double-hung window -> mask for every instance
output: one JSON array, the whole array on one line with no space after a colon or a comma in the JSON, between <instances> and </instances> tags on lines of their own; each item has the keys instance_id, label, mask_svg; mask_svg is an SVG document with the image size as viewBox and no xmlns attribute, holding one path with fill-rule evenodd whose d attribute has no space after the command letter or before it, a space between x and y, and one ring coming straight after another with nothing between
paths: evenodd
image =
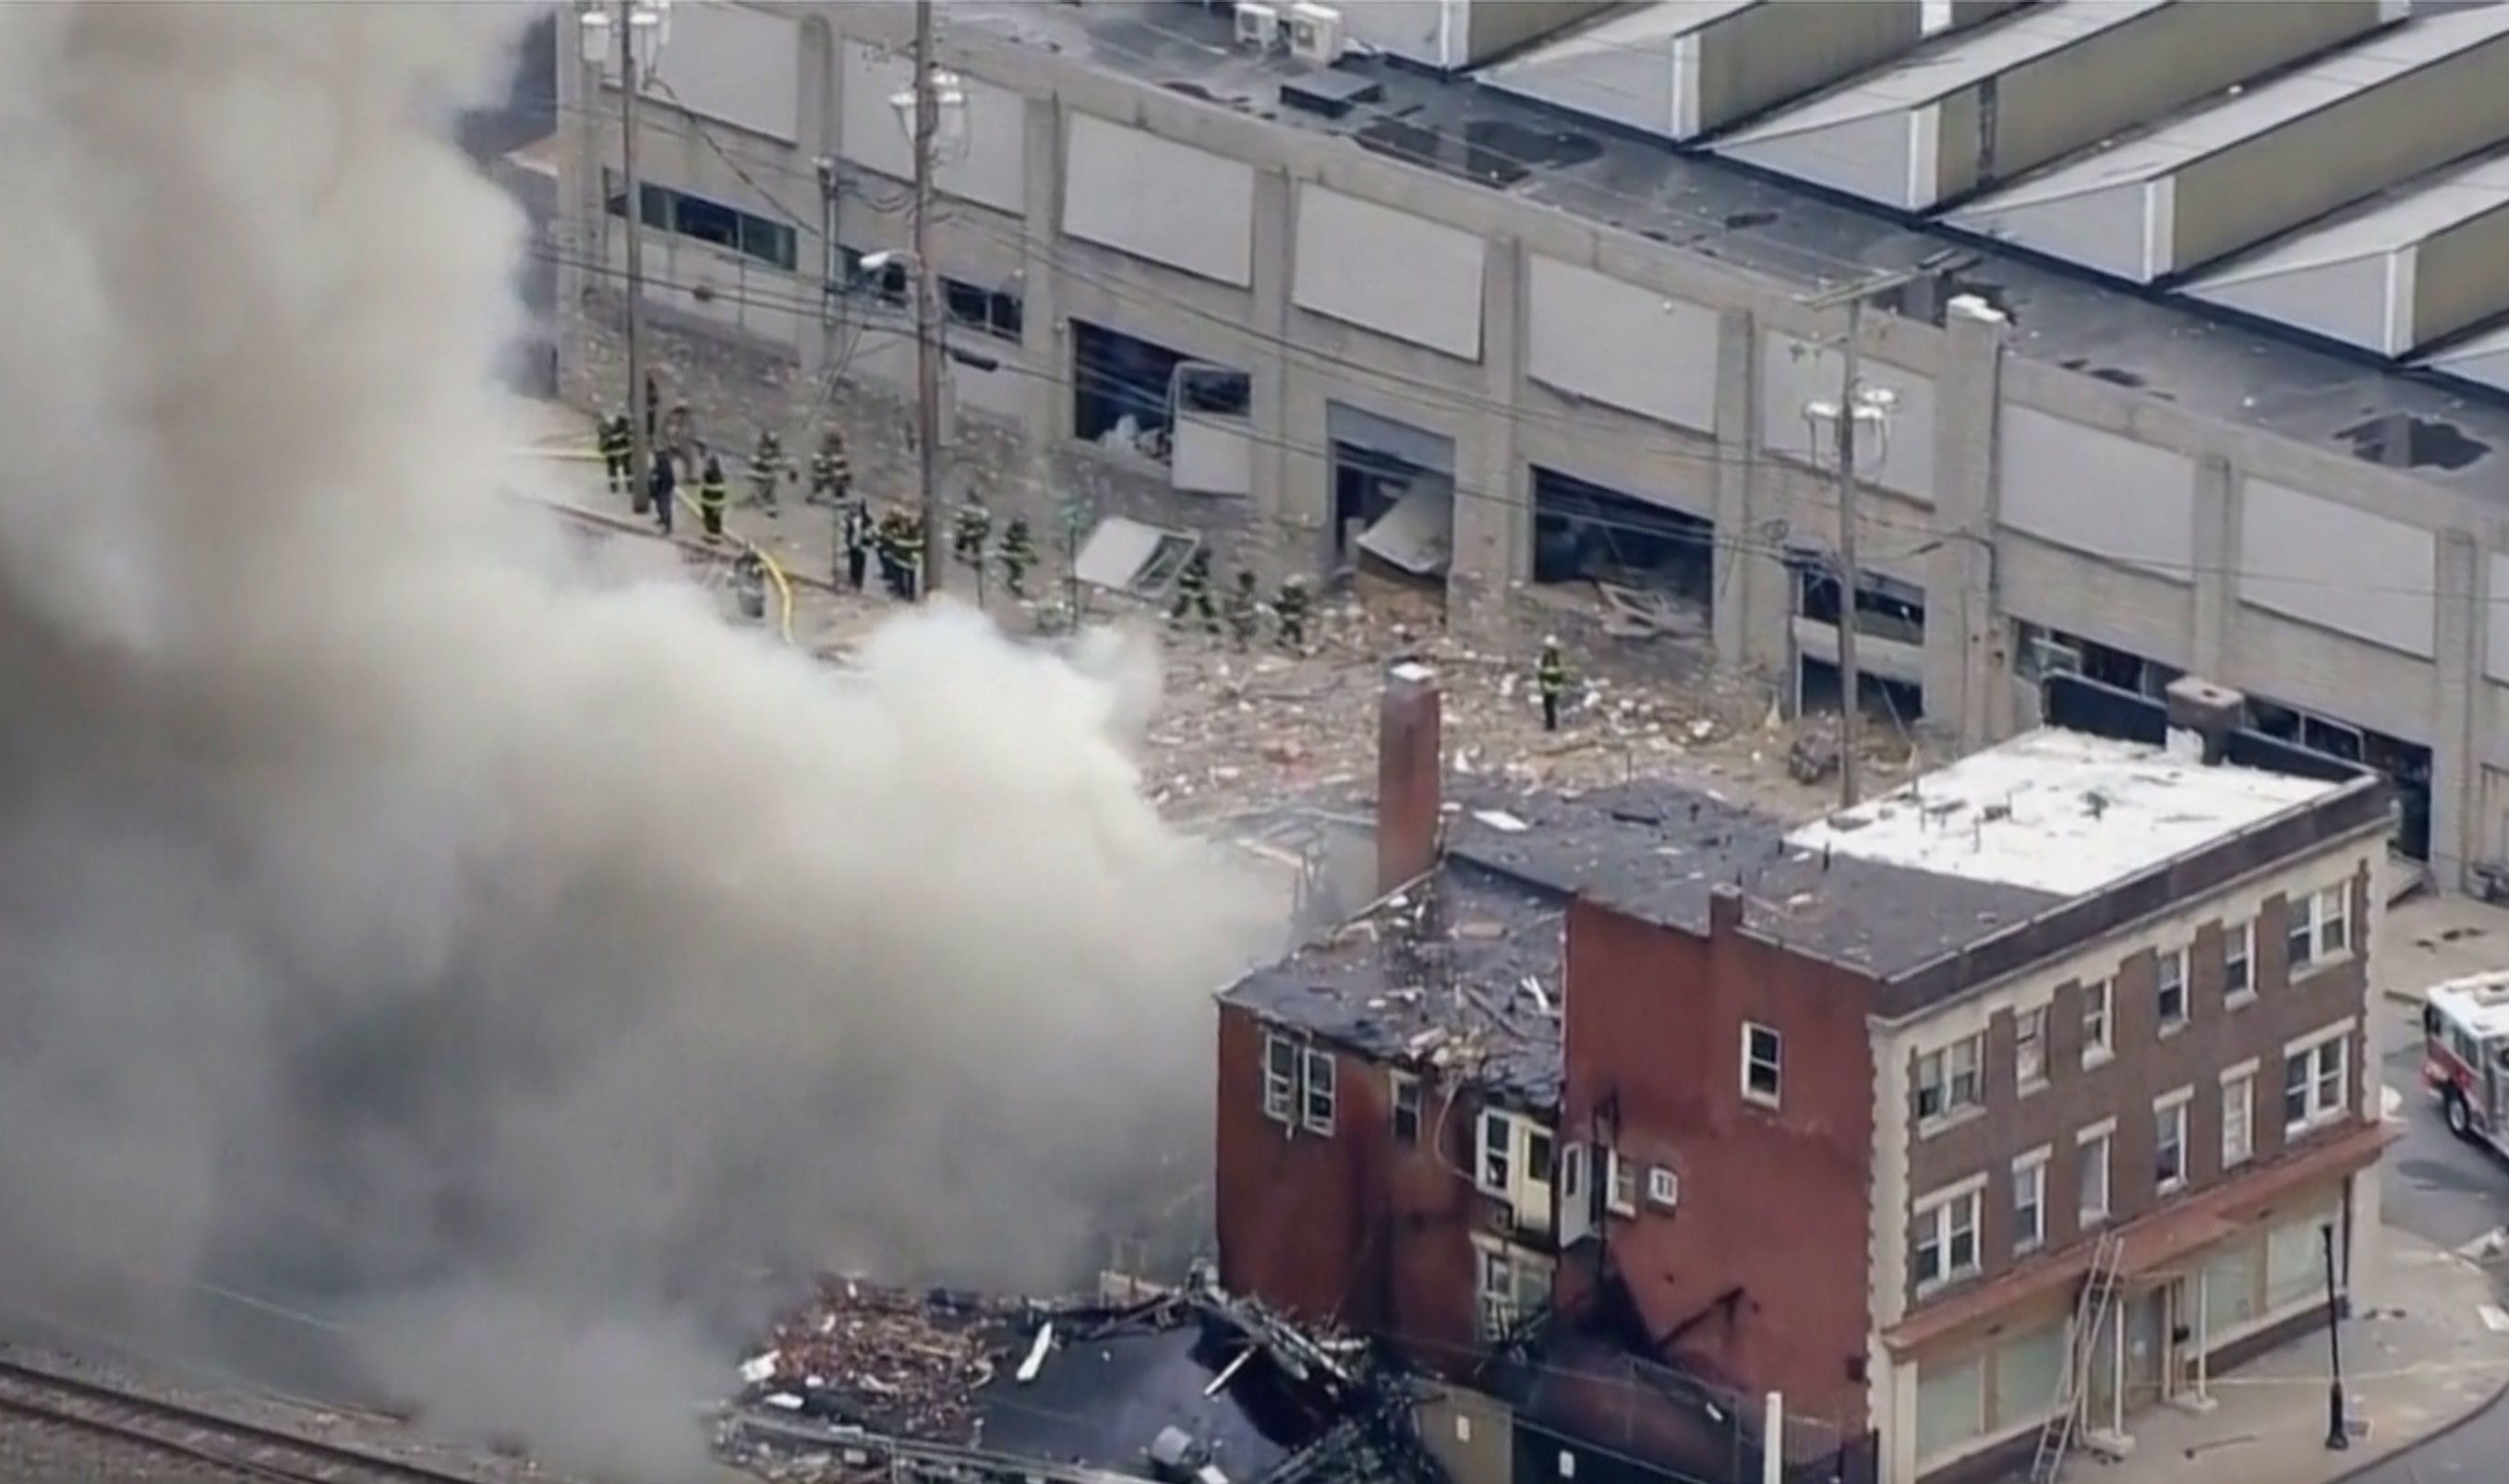
<instances>
[{"instance_id":1,"label":"double-hung window","mask_svg":"<svg viewBox=\"0 0 2509 1484\"><path fill-rule=\"evenodd\" d=\"M2283 1115L2287 1134L2296 1134L2340 1118L2344 1110L2350 1026L2346 1024L2285 1049Z\"/></svg>"},{"instance_id":2,"label":"double-hung window","mask_svg":"<svg viewBox=\"0 0 2509 1484\"><path fill-rule=\"evenodd\" d=\"M2340 956L2349 947L2349 885L2339 885L2286 900L2287 958L2289 974L2296 979L2318 963Z\"/></svg>"},{"instance_id":3,"label":"double-hung window","mask_svg":"<svg viewBox=\"0 0 2509 1484\"><path fill-rule=\"evenodd\" d=\"M1946 1119L1965 1109L1976 1107L1981 1101L1980 1066L1984 1038L1981 1034L1966 1037L1917 1057L1916 1082L1916 1113L1921 1123Z\"/></svg>"},{"instance_id":4,"label":"double-hung window","mask_svg":"<svg viewBox=\"0 0 2509 1484\"><path fill-rule=\"evenodd\" d=\"M1915 1209L1911 1278L1915 1290L1921 1294L1976 1274L1980 1269L1979 1236L1982 1190L1973 1182L1967 1188L1921 1203Z\"/></svg>"}]
</instances>

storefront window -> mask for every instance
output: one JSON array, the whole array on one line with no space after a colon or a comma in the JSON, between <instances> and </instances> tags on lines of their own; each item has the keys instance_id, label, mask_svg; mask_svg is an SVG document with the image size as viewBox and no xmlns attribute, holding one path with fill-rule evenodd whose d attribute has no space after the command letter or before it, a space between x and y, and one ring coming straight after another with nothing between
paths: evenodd
<instances>
[{"instance_id":1,"label":"storefront window","mask_svg":"<svg viewBox=\"0 0 2509 1484\"><path fill-rule=\"evenodd\" d=\"M1921 1462L1940 1456L1978 1438L1984 1430L1984 1358L1982 1354L1971 1355L1939 1368L1926 1364L1920 1371L1917 1428L1917 1452Z\"/></svg>"},{"instance_id":2,"label":"storefront window","mask_svg":"<svg viewBox=\"0 0 2509 1484\"><path fill-rule=\"evenodd\" d=\"M2059 1319L2035 1332L2005 1338L2000 1347L1995 1381L1994 1425L1999 1430L2042 1418L2057 1402L2065 1362L2066 1321Z\"/></svg>"},{"instance_id":3,"label":"storefront window","mask_svg":"<svg viewBox=\"0 0 2509 1484\"><path fill-rule=\"evenodd\" d=\"M2207 1261L2203 1270L2205 1322L2209 1333L2214 1339L2254 1318L2258 1313L2255 1300L2255 1254L2253 1238L2249 1243L2218 1252Z\"/></svg>"},{"instance_id":4,"label":"storefront window","mask_svg":"<svg viewBox=\"0 0 2509 1484\"><path fill-rule=\"evenodd\" d=\"M2271 1313L2323 1296L2325 1285L2324 1256L2321 1227L2335 1218L2332 1208L2288 1219L2274 1227L2268 1239L2266 1306Z\"/></svg>"}]
</instances>

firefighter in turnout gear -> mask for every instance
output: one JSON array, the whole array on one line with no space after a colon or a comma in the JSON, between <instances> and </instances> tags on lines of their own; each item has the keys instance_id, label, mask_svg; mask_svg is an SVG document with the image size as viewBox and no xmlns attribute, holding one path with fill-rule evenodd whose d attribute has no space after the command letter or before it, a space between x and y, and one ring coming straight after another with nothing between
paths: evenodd
<instances>
[{"instance_id":1,"label":"firefighter in turnout gear","mask_svg":"<svg viewBox=\"0 0 2509 1484\"><path fill-rule=\"evenodd\" d=\"M598 434L598 446L606 470L609 491L614 496L626 492L631 477L633 432L628 415L622 412L601 423Z\"/></svg>"},{"instance_id":2,"label":"firefighter in turnout gear","mask_svg":"<svg viewBox=\"0 0 2509 1484\"><path fill-rule=\"evenodd\" d=\"M709 542L720 540L724 534L724 518L729 500L728 482L719 458L714 452L706 449L699 482L697 499L704 536Z\"/></svg>"},{"instance_id":3,"label":"firefighter in turnout gear","mask_svg":"<svg viewBox=\"0 0 2509 1484\"><path fill-rule=\"evenodd\" d=\"M1286 577L1274 605L1278 643L1281 649L1292 653L1303 653L1305 639L1305 625L1310 604L1304 578L1296 574Z\"/></svg>"},{"instance_id":4,"label":"firefighter in turnout gear","mask_svg":"<svg viewBox=\"0 0 2509 1484\"><path fill-rule=\"evenodd\" d=\"M872 519L866 502L848 500L843 506L841 536L844 564L844 577L852 592L862 592L870 548L874 539Z\"/></svg>"},{"instance_id":5,"label":"firefighter in turnout gear","mask_svg":"<svg viewBox=\"0 0 2509 1484\"><path fill-rule=\"evenodd\" d=\"M1259 605L1255 575L1250 570L1242 569L1237 572L1235 584L1224 599L1223 606L1228 627L1236 649L1241 652L1248 649L1259 627Z\"/></svg>"},{"instance_id":6,"label":"firefighter in turnout gear","mask_svg":"<svg viewBox=\"0 0 2509 1484\"><path fill-rule=\"evenodd\" d=\"M812 455L810 463L810 485L805 501L812 504L826 503L843 505L850 491L850 467L842 433L833 427L825 430L820 446Z\"/></svg>"},{"instance_id":7,"label":"firefighter in turnout gear","mask_svg":"<svg viewBox=\"0 0 2509 1484\"><path fill-rule=\"evenodd\" d=\"M732 569L733 585L737 604L742 616L752 621L764 621L767 610L767 575L764 558L755 544L745 544Z\"/></svg>"},{"instance_id":8,"label":"firefighter in turnout gear","mask_svg":"<svg viewBox=\"0 0 2509 1484\"><path fill-rule=\"evenodd\" d=\"M1568 673L1556 638L1548 638L1545 643L1537 670L1537 681L1544 720L1544 727L1547 732L1555 732L1558 727L1559 706L1568 681Z\"/></svg>"},{"instance_id":9,"label":"firefighter in turnout gear","mask_svg":"<svg viewBox=\"0 0 2509 1484\"><path fill-rule=\"evenodd\" d=\"M762 508L771 516L779 514L776 486L779 479L788 475L786 461L777 436L772 430L763 430L749 462L750 502Z\"/></svg>"},{"instance_id":10,"label":"firefighter in turnout gear","mask_svg":"<svg viewBox=\"0 0 2509 1484\"><path fill-rule=\"evenodd\" d=\"M900 516L898 551L901 582L900 596L909 603L917 601L921 584L922 569L926 556L923 522L917 513L908 512Z\"/></svg>"},{"instance_id":11,"label":"firefighter in turnout gear","mask_svg":"<svg viewBox=\"0 0 2509 1484\"><path fill-rule=\"evenodd\" d=\"M971 500L957 512L953 534L953 550L955 560L961 565L980 570L984 562L992 525L992 517L988 508L979 501Z\"/></svg>"},{"instance_id":12,"label":"firefighter in turnout gear","mask_svg":"<svg viewBox=\"0 0 2509 1484\"><path fill-rule=\"evenodd\" d=\"M878 520L875 538L875 545L883 586L892 598L903 597L901 555L900 514L893 509L882 513Z\"/></svg>"},{"instance_id":13,"label":"firefighter in turnout gear","mask_svg":"<svg viewBox=\"0 0 2509 1484\"><path fill-rule=\"evenodd\" d=\"M1024 517L1014 516L1006 528L1000 550L1000 556L1006 588L1014 599L1026 599L1025 578L1028 572L1035 563L1037 554L1028 522Z\"/></svg>"},{"instance_id":14,"label":"firefighter in turnout gear","mask_svg":"<svg viewBox=\"0 0 2509 1484\"><path fill-rule=\"evenodd\" d=\"M1170 613L1171 626L1182 626L1190 612L1196 613L1206 633L1218 634L1219 626L1210 591L1211 560L1208 548L1197 548L1178 577L1176 600Z\"/></svg>"}]
</instances>

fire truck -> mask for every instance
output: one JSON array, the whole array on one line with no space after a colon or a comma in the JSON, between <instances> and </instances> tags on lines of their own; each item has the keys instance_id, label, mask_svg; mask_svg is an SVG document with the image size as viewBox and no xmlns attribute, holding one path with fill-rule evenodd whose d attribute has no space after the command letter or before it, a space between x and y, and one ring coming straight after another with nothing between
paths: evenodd
<instances>
[{"instance_id":1,"label":"fire truck","mask_svg":"<svg viewBox=\"0 0 2509 1484\"><path fill-rule=\"evenodd\" d=\"M2509 1155L2509 972L2493 972L2446 982L2429 989L2422 1018L2425 1040L2424 1079L2453 1134Z\"/></svg>"}]
</instances>

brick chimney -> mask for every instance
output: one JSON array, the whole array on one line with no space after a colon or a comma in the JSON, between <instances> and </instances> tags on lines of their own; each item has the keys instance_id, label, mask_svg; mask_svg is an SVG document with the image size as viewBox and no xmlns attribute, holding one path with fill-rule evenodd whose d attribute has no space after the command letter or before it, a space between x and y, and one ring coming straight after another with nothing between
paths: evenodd
<instances>
[{"instance_id":1,"label":"brick chimney","mask_svg":"<svg viewBox=\"0 0 2509 1484\"><path fill-rule=\"evenodd\" d=\"M1427 872L1437 862L1442 799L1442 710L1436 671L1417 661L1401 661L1389 668L1380 705L1376 833L1379 894L1387 894Z\"/></svg>"}]
</instances>

